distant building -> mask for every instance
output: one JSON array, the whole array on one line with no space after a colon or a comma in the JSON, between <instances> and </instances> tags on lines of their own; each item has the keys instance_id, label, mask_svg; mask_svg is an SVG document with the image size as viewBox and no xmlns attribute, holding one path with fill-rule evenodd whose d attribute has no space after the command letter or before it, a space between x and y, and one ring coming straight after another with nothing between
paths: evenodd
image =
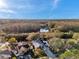
<instances>
[{"instance_id":1,"label":"distant building","mask_svg":"<svg viewBox=\"0 0 79 59\"><path fill-rule=\"evenodd\" d=\"M49 32L49 27L47 26L41 26L40 31L41 32Z\"/></svg>"}]
</instances>

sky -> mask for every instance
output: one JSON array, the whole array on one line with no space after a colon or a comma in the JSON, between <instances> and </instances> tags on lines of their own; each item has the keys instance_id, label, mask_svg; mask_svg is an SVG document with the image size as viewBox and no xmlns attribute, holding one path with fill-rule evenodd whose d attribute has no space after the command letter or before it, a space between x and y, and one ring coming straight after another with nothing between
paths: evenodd
<instances>
[{"instance_id":1,"label":"sky","mask_svg":"<svg viewBox=\"0 0 79 59\"><path fill-rule=\"evenodd\" d=\"M79 0L0 0L0 18L7 19L79 19Z\"/></svg>"}]
</instances>

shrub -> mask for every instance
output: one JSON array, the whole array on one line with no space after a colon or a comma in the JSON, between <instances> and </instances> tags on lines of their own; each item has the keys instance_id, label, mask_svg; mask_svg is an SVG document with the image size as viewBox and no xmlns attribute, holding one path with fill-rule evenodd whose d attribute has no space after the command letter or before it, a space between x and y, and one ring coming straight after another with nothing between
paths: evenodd
<instances>
[{"instance_id":1,"label":"shrub","mask_svg":"<svg viewBox=\"0 0 79 59\"><path fill-rule=\"evenodd\" d=\"M79 33L74 33L72 38L77 39L79 39Z\"/></svg>"},{"instance_id":2,"label":"shrub","mask_svg":"<svg viewBox=\"0 0 79 59\"><path fill-rule=\"evenodd\" d=\"M43 52L44 51L39 48L37 48L34 53L35 53L36 56L41 57L45 56L47 55Z\"/></svg>"},{"instance_id":3,"label":"shrub","mask_svg":"<svg viewBox=\"0 0 79 59\"><path fill-rule=\"evenodd\" d=\"M77 40L73 39L68 39L66 43L67 44L72 45L77 44Z\"/></svg>"},{"instance_id":4,"label":"shrub","mask_svg":"<svg viewBox=\"0 0 79 59\"><path fill-rule=\"evenodd\" d=\"M13 43L17 42L16 38L13 37L9 39L8 42Z\"/></svg>"},{"instance_id":5,"label":"shrub","mask_svg":"<svg viewBox=\"0 0 79 59\"><path fill-rule=\"evenodd\" d=\"M73 33L67 32L69 33L65 33L60 37L65 39L72 38L73 37Z\"/></svg>"},{"instance_id":6,"label":"shrub","mask_svg":"<svg viewBox=\"0 0 79 59\"><path fill-rule=\"evenodd\" d=\"M52 38L54 39L51 39L48 41L50 46L54 48L52 49L59 49L63 47L64 45L64 40L62 39L56 38Z\"/></svg>"},{"instance_id":7,"label":"shrub","mask_svg":"<svg viewBox=\"0 0 79 59\"><path fill-rule=\"evenodd\" d=\"M71 49L73 50L68 50L64 52L64 53L60 55L60 59L79 59L79 50L75 49Z\"/></svg>"}]
</instances>

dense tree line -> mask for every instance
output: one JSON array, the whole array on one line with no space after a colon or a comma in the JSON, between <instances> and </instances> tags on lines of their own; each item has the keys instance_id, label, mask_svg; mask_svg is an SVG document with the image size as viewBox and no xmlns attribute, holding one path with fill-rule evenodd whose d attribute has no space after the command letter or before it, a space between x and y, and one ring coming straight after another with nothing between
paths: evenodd
<instances>
[{"instance_id":1,"label":"dense tree line","mask_svg":"<svg viewBox=\"0 0 79 59\"><path fill-rule=\"evenodd\" d=\"M1 29L5 32L12 33L22 33L31 32L35 32L39 31L40 27L40 25L39 24L35 25L37 24L28 24L30 25L26 24L20 24L16 25L18 24L15 24L11 25L5 26L5 28Z\"/></svg>"}]
</instances>

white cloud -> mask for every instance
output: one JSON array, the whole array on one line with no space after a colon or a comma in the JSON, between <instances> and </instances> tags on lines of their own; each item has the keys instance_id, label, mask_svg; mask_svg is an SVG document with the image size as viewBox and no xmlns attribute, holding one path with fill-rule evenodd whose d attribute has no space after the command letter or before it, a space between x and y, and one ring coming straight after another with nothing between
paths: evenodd
<instances>
[{"instance_id":1,"label":"white cloud","mask_svg":"<svg viewBox=\"0 0 79 59\"><path fill-rule=\"evenodd\" d=\"M14 14L15 12L15 11L8 9L1 9L0 12L6 13L10 13Z\"/></svg>"},{"instance_id":2,"label":"white cloud","mask_svg":"<svg viewBox=\"0 0 79 59\"><path fill-rule=\"evenodd\" d=\"M0 0L0 12L7 13L16 13L14 11L10 9L8 3L7 5L7 0Z\"/></svg>"},{"instance_id":3,"label":"white cloud","mask_svg":"<svg viewBox=\"0 0 79 59\"><path fill-rule=\"evenodd\" d=\"M51 3L46 4L45 1L40 0L43 2L39 5L40 4L35 4L34 1L36 0L32 1L34 0L16 0L18 1L14 0L9 0L11 1L7 0L0 0L0 11L6 13L14 13L18 12L16 13L23 12L26 13L24 12L29 13L33 13L42 11L48 8L48 5ZM53 0L53 8L56 8L58 4L59 0ZM52 0L50 0L50 1L51 1ZM15 1L16 1L16 2L15 3ZM38 2L38 1L37 0L37 2ZM10 3L7 3L8 2ZM26 2L26 3L25 4L25 2ZM24 11L22 11L22 10L23 10Z\"/></svg>"},{"instance_id":4,"label":"white cloud","mask_svg":"<svg viewBox=\"0 0 79 59\"><path fill-rule=\"evenodd\" d=\"M8 6L6 2L6 0L0 0L0 9L3 8L8 8Z\"/></svg>"},{"instance_id":5,"label":"white cloud","mask_svg":"<svg viewBox=\"0 0 79 59\"><path fill-rule=\"evenodd\" d=\"M52 7L54 8L53 9L57 8L60 1L61 0L46 0L47 2L40 0L39 1L37 0L0 0L0 13L7 13L9 16L8 17L11 15L16 15L17 16L21 14L22 15L24 13L28 14L32 13L36 13L41 12L47 9L49 9L51 10L47 12L53 13L52 12ZM36 2L40 2L41 1L41 4ZM50 9L51 4L53 5ZM49 1L49 2L48 3L48 1ZM51 2L51 1L52 1L53 2Z\"/></svg>"},{"instance_id":6,"label":"white cloud","mask_svg":"<svg viewBox=\"0 0 79 59\"><path fill-rule=\"evenodd\" d=\"M51 3L52 7L49 13L48 19L54 18L54 17L53 13L55 9L59 6L60 0L51 0L52 2Z\"/></svg>"},{"instance_id":7,"label":"white cloud","mask_svg":"<svg viewBox=\"0 0 79 59\"><path fill-rule=\"evenodd\" d=\"M41 3L40 5L34 2L36 1L34 0L35 1L31 0L26 0L26 2L25 0L21 3L16 5L13 1L13 4L11 4L11 8L15 9L18 14L18 12L27 13L35 13L45 10L47 7L48 9L48 4L45 4L45 2ZM26 3L24 3L25 1ZM25 4L22 4L23 3Z\"/></svg>"},{"instance_id":8,"label":"white cloud","mask_svg":"<svg viewBox=\"0 0 79 59\"><path fill-rule=\"evenodd\" d=\"M53 8L57 8L60 1L61 0L53 0Z\"/></svg>"}]
</instances>

